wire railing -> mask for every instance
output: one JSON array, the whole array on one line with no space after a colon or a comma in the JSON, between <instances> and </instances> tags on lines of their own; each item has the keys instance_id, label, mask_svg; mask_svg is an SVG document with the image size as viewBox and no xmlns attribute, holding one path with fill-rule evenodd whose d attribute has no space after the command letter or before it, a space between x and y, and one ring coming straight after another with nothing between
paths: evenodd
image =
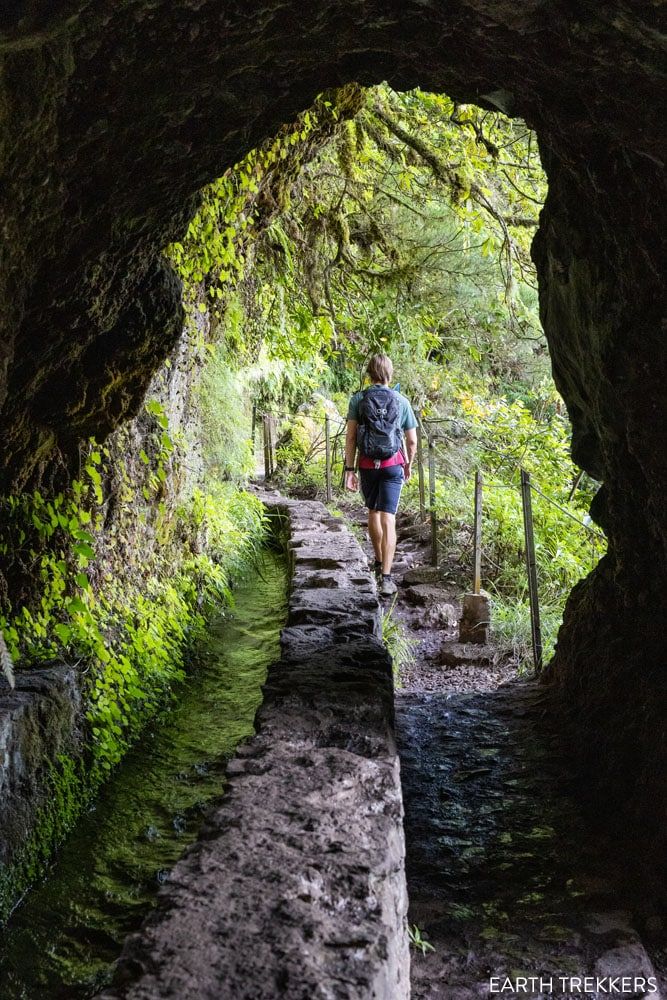
<instances>
[{"instance_id":1,"label":"wire railing","mask_svg":"<svg viewBox=\"0 0 667 1000\"><path fill-rule=\"evenodd\" d=\"M517 482L487 482L479 469L474 472L473 516L472 594L479 595L482 587L483 525L483 499L486 490L509 490L521 498L526 578L530 610L532 651L535 671L540 672L543 666L543 650L532 496L537 496L589 533L592 542L605 542L604 535L553 498L534 481L528 471L518 467ZM437 568L439 559L439 531L437 499L436 456L446 459L441 446L455 437L442 433L442 425L458 422L450 418L427 418L419 417L417 431L417 471L420 515L422 522L430 522L431 564ZM324 458L324 486L327 503L332 501L336 489L344 489L345 441L346 421L327 414L311 443L307 459ZM282 422L294 421L295 414L253 408L253 442L260 423L262 430L262 448L265 479L269 479L276 474L276 448L278 441L278 429Z\"/></svg>"},{"instance_id":2,"label":"wire railing","mask_svg":"<svg viewBox=\"0 0 667 1000\"><path fill-rule=\"evenodd\" d=\"M483 502L484 489L502 489L518 492L521 498L526 576L530 610L531 636L534 670L539 673L543 667L543 650L532 496L537 495L587 532L591 538L602 542L606 541L605 536L554 499L534 482L529 472L523 468L518 467L518 483L485 483L481 471L476 469L474 477L473 527L473 594L480 594L481 588ZM438 566L438 530L436 504L435 456L438 449L438 442L447 436L437 432L439 426L451 418L423 419L418 424L418 445L420 512L424 521L427 513L425 498L423 463L423 437L425 433L428 447L428 490L429 496L428 515L431 526L431 554L433 566ZM571 497L582 476L578 476Z\"/></svg>"}]
</instances>

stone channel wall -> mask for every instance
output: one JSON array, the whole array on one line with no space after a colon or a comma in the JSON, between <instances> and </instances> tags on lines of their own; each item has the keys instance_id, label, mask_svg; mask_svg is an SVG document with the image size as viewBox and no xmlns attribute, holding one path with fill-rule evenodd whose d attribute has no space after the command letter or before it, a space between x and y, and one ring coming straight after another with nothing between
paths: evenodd
<instances>
[{"instance_id":1,"label":"stone channel wall","mask_svg":"<svg viewBox=\"0 0 667 1000\"><path fill-rule=\"evenodd\" d=\"M158 998L234 1000L402 1000L409 997L409 960L406 921L407 904L399 763L393 735L393 696L391 662L380 640L380 610L365 558L352 533L320 504L266 500L287 529L292 578L288 623L282 634L282 658L270 668L253 739L239 748L228 769L229 781L222 802L209 818L199 838L176 865L156 908L137 935L128 938L108 1000Z\"/></svg>"},{"instance_id":2,"label":"stone channel wall","mask_svg":"<svg viewBox=\"0 0 667 1000\"><path fill-rule=\"evenodd\" d=\"M62 834L66 817L57 815L58 810L67 811L66 788L62 780L64 759L75 762L81 754L80 728L82 721L82 701L77 670L61 665L31 672L18 672L14 691L1 681L0 698L0 921L4 918L37 869L32 869L39 857L47 855L58 835ZM41 817L50 829L44 832L44 845L36 844L35 838L39 833L37 820Z\"/></svg>"}]
</instances>

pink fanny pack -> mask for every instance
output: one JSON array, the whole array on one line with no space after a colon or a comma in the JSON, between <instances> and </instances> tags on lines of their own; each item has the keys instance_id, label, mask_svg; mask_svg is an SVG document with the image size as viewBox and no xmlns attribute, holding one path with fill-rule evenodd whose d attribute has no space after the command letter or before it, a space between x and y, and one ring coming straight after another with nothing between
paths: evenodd
<instances>
[{"instance_id":1,"label":"pink fanny pack","mask_svg":"<svg viewBox=\"0 0 667 1000\"><path fill-rule=\"evenodd\" d=\"M388 459L380 461L379 466L376 464L376 460L364 456L360 456L359 461L359 469L365 469L386 468L405 464L405 459L401 450L400 450L394 455Z\"/></svg>"}]
</instances>

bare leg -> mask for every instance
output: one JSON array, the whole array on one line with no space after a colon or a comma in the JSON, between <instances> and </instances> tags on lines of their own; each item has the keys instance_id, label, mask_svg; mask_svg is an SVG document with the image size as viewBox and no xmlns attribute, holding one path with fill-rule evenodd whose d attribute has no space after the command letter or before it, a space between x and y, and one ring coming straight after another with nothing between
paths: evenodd
<instances>
[{"instance_id":1,"label":"bare leg","mask_svg":"<svg viewBox=\"0 0 667 1000\"><path fill-rule=\"evenodd\" d=\"M368 510L368 525L369 533L375 554L376 559L381 563L383 556L383 527L381 519L383 513L373 510Z\"/></svg>"},{"instance_id":2,"label":"bare leg","mask_svg":"<svg viewBox=\"0 0 667 1000\"><path fill-rule=\"evenodd\" d=\"M382 571L383 575L387 575L391 573L391 569L393 562L397 543L396 530L395 515L387 512L379 512L382 530L382 545L381 549Z\"/></svg>"}]
</instances>

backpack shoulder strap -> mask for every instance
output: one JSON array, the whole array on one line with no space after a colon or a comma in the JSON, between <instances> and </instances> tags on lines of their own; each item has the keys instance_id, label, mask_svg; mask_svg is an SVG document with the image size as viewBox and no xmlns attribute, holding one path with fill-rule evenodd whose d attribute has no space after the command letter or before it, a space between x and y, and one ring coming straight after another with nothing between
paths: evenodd
<instances>
[{"instance_id":1,"label":"backpack shoulder strap","mask_svg":"<svg viewBox=\"0 0 667 1000\"><path fill-rule=\"evenodd\" d=\"M359 418L358 422L362 424L364 423L364 407L363 405L372 386L368 386L367 388L360 391L360 397L358 405L358 414Z\"/></svg>"}]
</instances>

